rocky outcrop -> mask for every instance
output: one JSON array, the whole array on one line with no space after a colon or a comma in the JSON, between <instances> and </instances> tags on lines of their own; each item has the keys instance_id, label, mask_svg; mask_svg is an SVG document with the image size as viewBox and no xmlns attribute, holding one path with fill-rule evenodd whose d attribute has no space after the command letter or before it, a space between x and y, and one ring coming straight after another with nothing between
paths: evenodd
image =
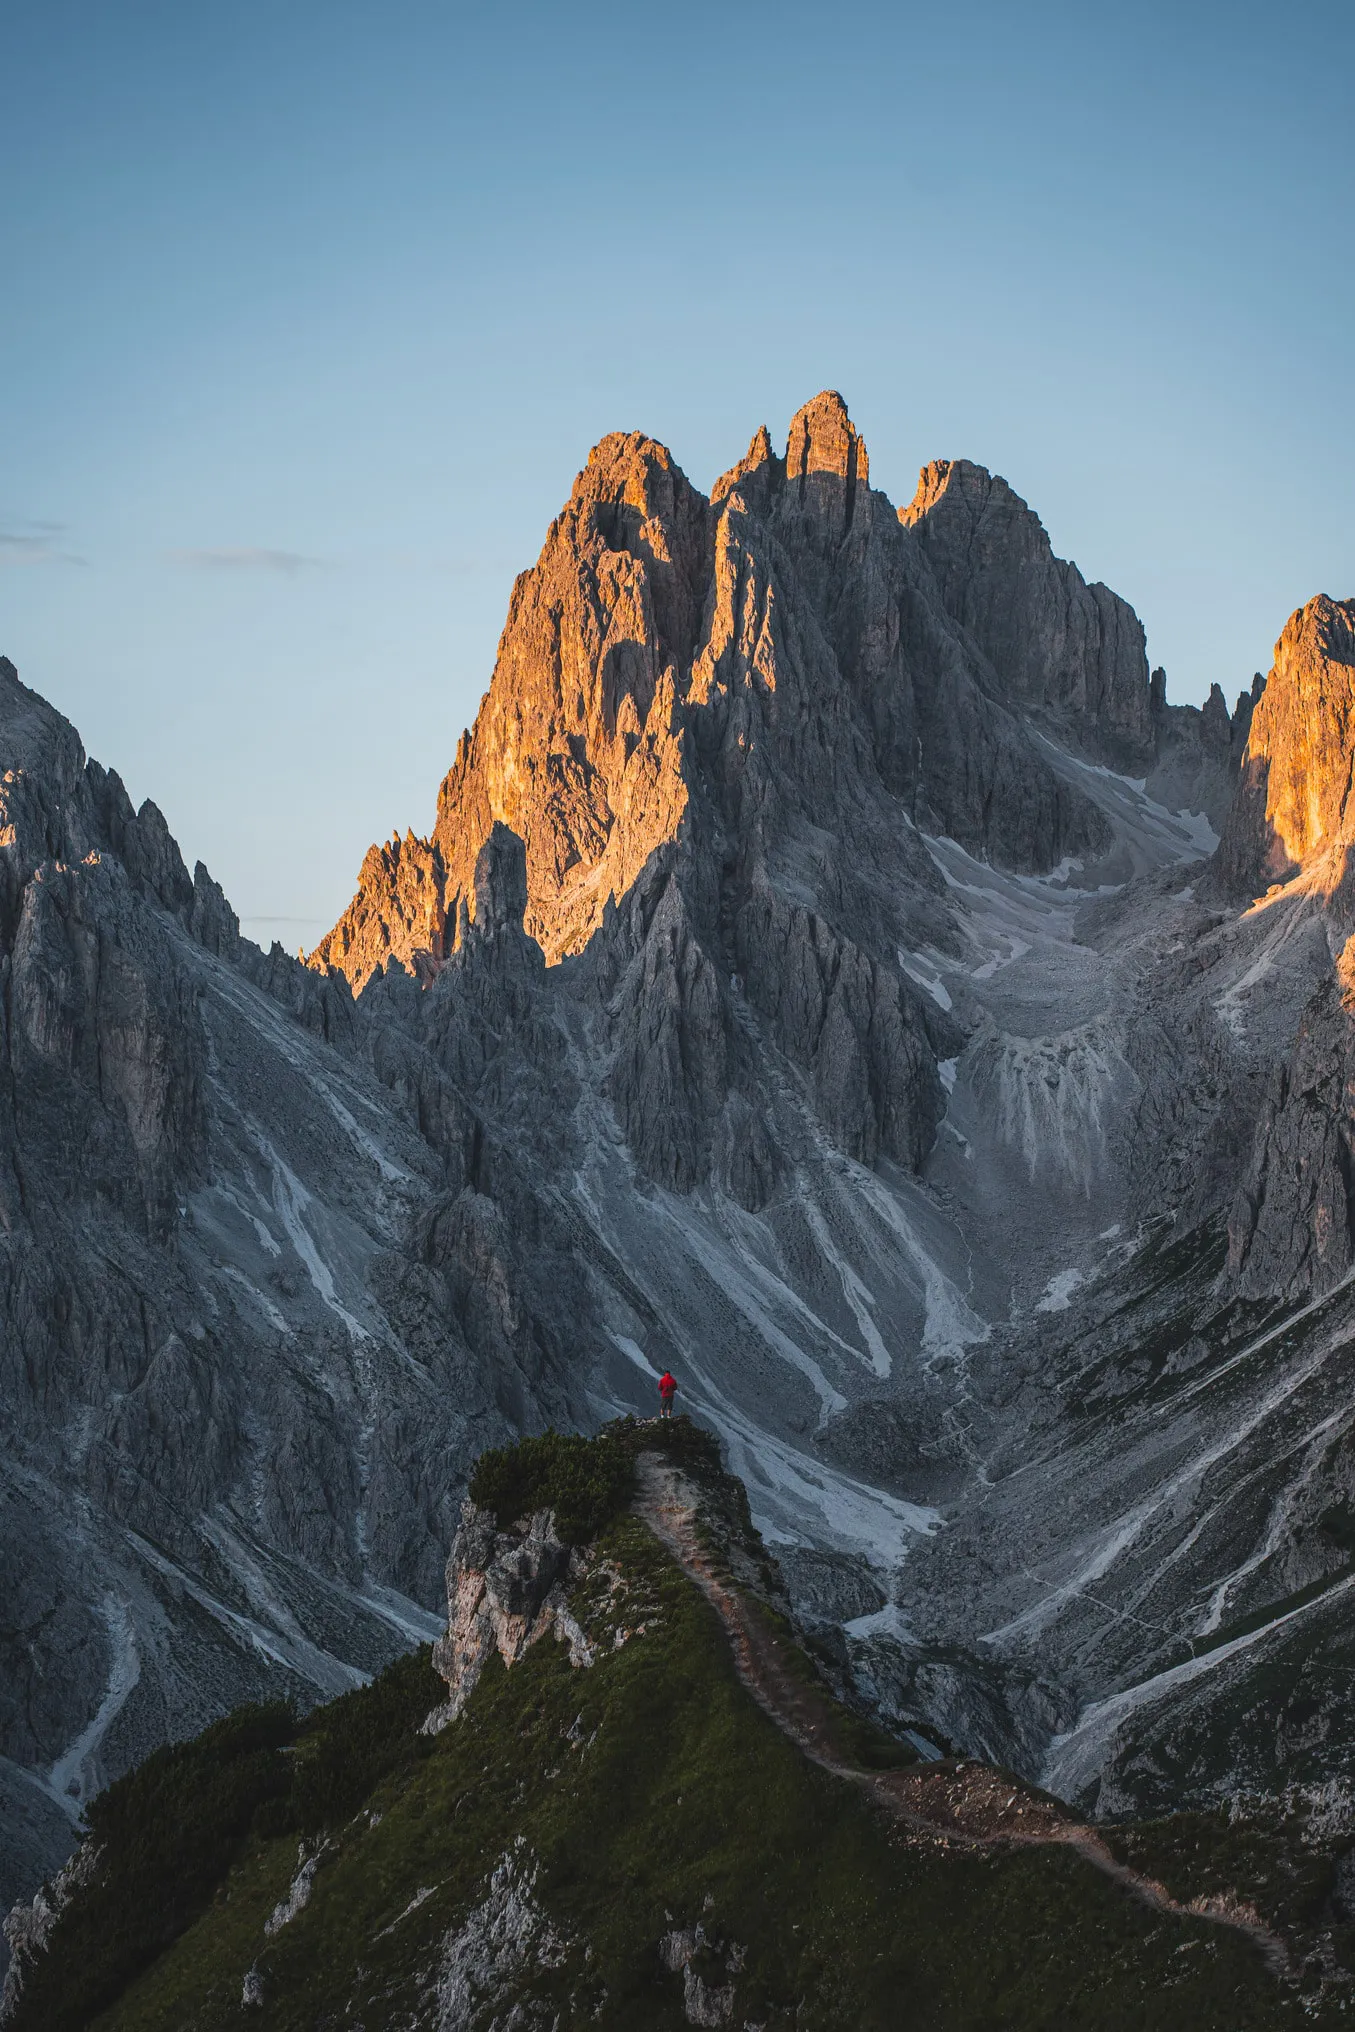
<instances>
[{"instance_id":1,"label":"rocky outcrop","mask_svg":"<svg viewBox=\"0 0 1355 2032\"><path fill-rule=\"evenodd\" d=\"M1091 1289L1111 1322L1124 1265L1195 1235L1212 1304L1325 1289L1350 1267L1346 974L1315 996L1349 927L1323 857L1348 837L1340 758L1349 610L1315 602L1261 699L1174 709L1157 682L1139 716L1140 647L1125 614L1055 558L1029 512L975 468L935 474L911 520L872 487L865 444L830 391L798 414L780 451L764 430L706 500L649 438L605 439L516 591L491 689L445 783L434 832L370 856L353 907L308 965L250 945L205 869L190 876L159 815L84 756L74 730L0 668L0 1499L10 1583L0 1630L0 1824L27 1889L67 1851L82 1800L155 1742L245 1698L334 1694L430 1626L470 1459L512 1434L647 1406L661 1367L726 1438L801 1581L862 1625L881 1688L900 1627L882 1577L943 1571L919 1599L935 1640L937 1714L1025 1757L1142 1663L1120 1658L1084 1682L1082 1659L1141 1628L1129 1586L1101 1635L1078 1636L1076 1488L1107 1380L1076 1325ZM504 1534L471 1519L442 1656L452 1687L563 1621L562 1549L544 1522ZM1202 828L1177 821L1178 801L1219 813L1244 743L1281 801L1240 807L1228 853L1302 821L1312 892L1243 916L1207 896ZM1053 1690L952 1644L977 1576L974 1643L1023 1623L1028 1588L1050 1605ZM1145 1268L1149 1393L1220 1341L1163 1321ZM1156 1488L1152 1431L1129 1488L1113 1440L1098 1467L1106 1536ZM970 1497L1010 1520L970 1564L929 1507ZM1037 1547L1023 1513L1016 1433L1048 1467ZM1180 1548L1183 1600L1219 1587L1209 1535ZM1188 1404L1159 1475L1173 1477L1215 1412ZM1321 761L1315 805L1303 805L1298 739ZM1088 758L1149 770L1150 794ZM1222 1219L1232 1201L1232 1282L1222 1279Z\"/></svg>"},{"instance_id":2,"label":"rocky outcrop","mask_svg":"<svg viewBox=\"0 0 1355 2032\"><path fill-rule=\"evenodd\" d=\"M142 1753L241 1701L278 1693L303 1703L341 1691L429 1626L468 1462L486 1443L547 1420L576 1425L571 1382L595 1307L541 1173L552 1144L538 1129L566 1088L560 1031L537 1007L543 958L520 928L525 889L520 842L495 833L472 871L471 924L437 994L381 980L357 1003L346 978L249 945L205 868L190 876L154 805L134 811L116 775L85 758L74 729L0 664L0 1392L6 1408L0 1503L8 1581L0 1623L0 1895L7 1903L61 1863L85 1799ZM531 1162L511 1147L520 1122L530 1122Z\"/></svg>"},{"instance_id":3,"label":"rocky outcrop","mask_svg":"<svg viewBox=\"0 0 1355 2032\"><path fill-rule=\"evenodd\" d=\"M686 803L675 709L679 675L689 667L701 618L708 507L661 446L642 436L616 434L597 445L532 569L514 587L493 680L472 732L464 736L440 792L433 836L369 854L354 904L313 957L342 967L358 985L392 953L405 962L424 952L439 960L454 948L461 911L473 918L475 857L497 820L525 842L529 898L525 927L552 960L582 944L597 924L609 893L624 894L659 840L673 836Z\"/></svg>"},{"instance_id":4,"label":"rocky outcrop","mask_svg":"<svg viewBox=\"0 0 1355 2032\"><path fill-rule=\"evenodd\" d=\"M490 690L441 790L434 834L369 854L354 904L312 957L314 968L340 968L359 986L397 965L425 983L450 969L458 1009L472 980L460 959L482 908L476 857L497 829L521 839L525 871L524 931L550 964L598 939L592 965L605 992L613 1059L606 1090L642 1173L682 1193L714 1178L751 1206L773 1191L777 1163L740 1099L759 1049L781 1052L804 1080L828 1135L854 1159L921 1164L942 1114L933 1047L943 1041L896 964L899 944L949 934L925 832L955 837L976 854L1031 872L1100 850L1110 838L1102 812L1028 738L1021 684L998 678L973 632L949 610L918 530L870 486L868 453L839 396L825 391L794 417L782 456L764 429L706 501L652 439L614 436L597 446L532 570L517 582ZM1076 713L1119 740L1123 685L1109 666L1084 682ZM455 1022L456 1051L472 1049L470 1030Z\"/></svg>"},{"instance_id":5,"label":"rocky outcrop","mask_svg":"<svg viewBox=\"0 0 1355 2032\"><path fill-rule=\"evenodd\" d=\"M95 1878L99 1862L98 1847L87 1839L48 1883L40 1887L30 1902L15 1905L5 1916L1 1930L10 1955L0 1990L0 2026L14 2015L25 1988L25 1979L34 1964L47 1952L52 1933L63 1911Z\"/></svg>"},{"instance_id":6,"label":"rocky outcrop","mask_svg":"<svg viewBox=\"0 0 1355 2032\"><path fill-rule=\"evenodd\" d=\"M786 901L766 883L754 886L735 923L735 951L751 1002L766 1016L781 1048L810 1074L821 1117L834 1140L850 1156L871 1165L882 1153L915 1170L929 1149L945 1107L934 1054L914 996L906 992L897 972L878 964L816 914Z\"/></svg>"},{"instance_id":7,"label":"rocky outcrop","mask_svg":"<svg viewBox=\"0 0 1355 2032\"><path fill-rule=\"evenodd\" d=\"M1100 583L1087 584L1074 564L1055 558L1043 524L1006 482L967 460L941 461L924 466L913 502L899 511L930 563L947 610L973 636L997 674L1009 698L1031 708L1046 708L1072 723L1095 754L1119 767L1149 762L1154 752L1143 625L1129 605Z\"/></svg>"},{"instance_id":8,"label":"rocky outcrop","mask_svg":"<svg viewBox=\"0 0 1355 2032\"><path fill-rule=\"evenodd\" d=\"M1272 670L1251 718L1238 793L1225 827L1217 862L1216 879L1229 895L1254 896L1322 860L1324 887L1331 896L1341 889L1355 829L1355 810L1351 801L1352 757L1355 753L1355 600L1341 602L1322 595L1293 613L1276 645Z\"/></svg>"},{"instance_id":9,"label":"rocky outcrop","mask_svg":"<svg viewBox=\"0 0 1355 2032\"><path fill-rule=\"evenodd\" d=\"M1300 1296L1331 1289L1355 1264L1355 946L1347 936L1355 911L1351 858L1355 829L1351 785L1355 754L1355 601L1339 602L1323 596L1294 612L1275 647L1274 666L1252 711L1239 785L1209 879L1215 895L1246 902L1293 881L1299 909L1321 908L1337 961L1312 992L1296 1035L1270 1070L1247 1161L1229 1216L1229 1286L1250 1296ZM1277 960L1265 957L1260 971L1270 973ZM1286 950L1285 971L1296 971Z\"/></svg>"},{"instance_id":10,"label":"rocky outcrop","mask_svg":"<svg viewBox=\"0 0 1355 2032\"><path fill-rule=\"evenodd\" d=\"M515 2032L545 2032L559 2021L556 2013L529 2000L512 2002L502 2019L494 2008L521 1989L523 1978L534 1968L552 1970L562 1966L573 1942L550 1920L535 1893L540 1864L520 1836L512 1848L503 1854L493 1868L483 1898L440 1940L431 1986L436 2032L472 2032L481 2025L513 2027Z\"/></svg>"},{"instance_id":11,"label":"rocky outcrop","mask_svg":"<svg viewBox=\"0 0 1355 2032\"><path fill-rule=\"evenodd\" d=\"M926 557L885 496L869 488L867 456L840 396L828 391L806 406L792 423L786 458L775 458L764 430L739 466L716 486L715 587L710 626L694 667L691 694L713 724L693 726L694 741L728 801L736 793L739 830L755 824L769 842L790 811L830 824L890 796L914 826L955 837L977 853L1009 866L1036 869L1106 842L1100 813L1056 776L1005 703L975 642L949 617ZM914 881L926 881L921 856L909 870Z\"/></svg>"},{"instance_id":12,"label":"rocky outcrop","mask_svg":"<svg viewBox=\"0 0 1355 2032\"><path fill-rule=\"evenodd\" d=\"M467 1499L446 1569L448 1628L433 1649L433 1665L449 1685L449 1699L429 1716L424 1732L436 1733L458 1717L491 1657L497 1653L508 1667L515 1665L529 1647L549 1632L568 1645L571 1664L582 1667L593 1664L593 1651L569 1607L568 1590L586 1567L585 1556L560 1542L551 1510L541 1510L506 1530L498 1529L492 1514Z\"/></svg>"}]
</instances>

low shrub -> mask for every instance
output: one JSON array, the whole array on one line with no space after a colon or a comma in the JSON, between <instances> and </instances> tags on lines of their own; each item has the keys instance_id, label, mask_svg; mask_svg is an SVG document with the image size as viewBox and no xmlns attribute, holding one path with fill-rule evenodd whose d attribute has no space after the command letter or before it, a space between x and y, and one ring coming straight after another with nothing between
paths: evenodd
<instances>
[{"instance_id":1,"label":"low shrub","mask_svg":"<svg viewBox=\"0 0 1355 2032\"><path fill-rule=\"evenodd\" d=\"M624 1505L632 1493L634 1474L631 1450L610 1430L592 1439L549 1431L507 1447L487 1450L477 1462L468 1489L472 1500L490 1511L502 1527L545 1507L554 1510L557 1532L565 1544L588 1543Z\"/></svg>"}]
</instances>

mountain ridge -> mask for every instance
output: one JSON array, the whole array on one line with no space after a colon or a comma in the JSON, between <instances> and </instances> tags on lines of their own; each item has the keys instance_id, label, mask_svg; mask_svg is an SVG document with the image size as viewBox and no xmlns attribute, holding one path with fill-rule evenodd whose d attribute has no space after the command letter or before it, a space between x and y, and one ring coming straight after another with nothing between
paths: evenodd
<instances>
[{"instance_id":1,"label":"mountain ridge","mask_svg":"<svg viewBox=\"0 0 1355 2032\"><path fill-rule=\"evenodd\" d=\"M453 949L469 906L469 852L499 819L527 841L531 931L552 960L577 947L687 814L692 748L753 738L739 713L739 692L816 684L821 709L835 692L856 693L874 769L914 816L931 799L938 829L1044 867L1084 845L1106 844L1095 811L1057 782L989 699L1063 710L1100 759L1155 759L1149 676L1141 626L1125 603L1055 559L1040 523L1010 489L965 460L926 467L912 504L899 510L869 487L869 457L839 395L828 391L798 411L779 457L764 426L707 499L687 482L665 448L640 434L612 434L595 447L534 568L516 581L492 684L441 788L434 834L369 850L355 901L310 957L313 965L338 964L359 986L389 956L425 968ZM800 626L811 647L774 646L766 633L783 544L812 596ZM965 767L928 696L961 715L984 752ZM1049 811L1014 810L1001 753L1008 740L1025 766L1024 806L1043 798ZM1019 584L1026 604L1004 637L993 617ZM828 561L851 584L826 604ZM1043 692L1031 676L1036 666L1057 671ZM996 825L984 813L995 798L1006 803ZM812 756L795 772L814 781Z\"/></svg>"},{"instance_id":2,"label":"mountain ridge","mask_svg":"<svg viewBox=\"0 0 1355 2032\"><path fill-rule=\"evenodd\" d=\"M1012 1776L889 1738L831 1693L799 1641L772 1563L710 1438L681 1421L615 1424L589 1443L550 1435L480 1462L447 1567L448 1634L432 1661L453 1697L418 1725L436 1683L422 1653L301 1723L259 1708L154 1761L99 1805L97 1830L50 1899L10 1922L21 1953L0 2010L16 2031L97 2022L111 2028L232 2025L245 2008L287 2025L313 2022L316 2009L464 2032L516 2012L519 2023L871 2025L896 2024L900 2005L966 2022L1048 2023L1051 2010L1090 2026L1134 2023L1151 1980L1162 2025L1335 2022L1350 1978L1313 1923L1315 1901L1340 1897L1331 1834L1315 1822L1119 1829L1114 1848ZM1144 1851L1182 1887L1178 1898L1133 1864Z\"/></svg>"},{"instance_id":3,"label":"mountain ridge","mask_svg":"<svg viewBox=\"0 0 1355 2032\"><path fill-rule=\"evenodd\" d=\"M448 778L445 834L369 855L346 951L309 966L250 944L205 868L190 878L155 806L135 810L61 717L0 670L0 953L5 1536L13 1582L0 1717L6 1894L29 1887L67 1852L84 1801L153 1746L250 1697L328 1698L437 1626L440 1572L471 1460L516 1433L642 1409L663 1366L728 1450L800 1613L864 1699L1105 1812L1217 1801L1230 1785L1346 1784L1341 1516L1355 1497L1347 1381L1351 1242L1345 902L1341 602L1288 625L1269 683L1199 711L1169 705L1128 610L1060 564L1020 497L965 462L930 469L911 523L869 484L869 457L838 396L801 410L779 455L763 431L707 501L648 438L605 438L515 592L494 681ZM1269 794L1315 768L1320 821L1297 864L1271 867ZM1311 690L1335 701L1313 763L1297 755Z\"/></svg>"}]
</instances>

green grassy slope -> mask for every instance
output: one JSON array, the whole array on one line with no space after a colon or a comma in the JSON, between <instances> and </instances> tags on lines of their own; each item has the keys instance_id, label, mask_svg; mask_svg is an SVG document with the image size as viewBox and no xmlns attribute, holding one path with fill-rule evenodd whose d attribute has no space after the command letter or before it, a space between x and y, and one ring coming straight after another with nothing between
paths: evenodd
<instances>
[{"instance_id":1,"label":"green grassy slope","mask_svg":"<svg viewBox=\"0 0 1355 2032\"><path fill-rule=\"evenodd\" d=\"M968 1852L904 1833L849 1785L809 1764L740 1686L717 1615L636 1518L622 1513L605 1526L574 1607L592 1634L632 1633L588 1670L572 1669L563 1645L541 1641L511 1673L494 1660L460 1719L432 1740L415 1726L445 1692L422 1653L297 1726L263 1710L165 1753L109 1793L95 1832L106 1844L104 1880L70 1907L12 2022L15 2032L94 2026L107 2032L205 2032L214 2027L362 2028L503 2025L514 2001L528 2007L522 2026L683 2027L694 1978L698 2001L732 1989L730 2023L778 2028L1216 2028L1224 2032L1314 2019L1239 1933L1152 1912L1066 1850ZM326 1843L306 1906L270 1937L264 1928L297 1871L299 1843ZM701 1925L704 1935L686 1978L660 1954L665 1936ZM477 1940L481 1966L501 1947L492 2008L476 1987ZM253 1969L263 2002L242 2009L242 1983ZM498 1865L499 1905L483 1910Z\"/></svg>"}]
</instances>

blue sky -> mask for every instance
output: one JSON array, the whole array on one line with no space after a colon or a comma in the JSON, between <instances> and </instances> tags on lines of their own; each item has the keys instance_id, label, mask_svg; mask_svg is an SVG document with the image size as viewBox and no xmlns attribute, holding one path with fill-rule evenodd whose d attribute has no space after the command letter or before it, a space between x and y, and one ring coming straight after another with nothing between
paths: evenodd
<instances>
[{"instance_id":1,"label":"blue sky","mask_svg":"<svg viewBox=\"0 0 1355 2032\"><path fill-rule=\"evenodd\" d=\"M648 429L706 486L766 420L775 434L820 386L840 387L870 445L873 481L904 501L925 458L967 455L1002 473L1041 513L1057 549L1135 603L1177 700L1246 684L1294 606L1317 591L1355 592L1354 145L1348 100L1355 8L1339 5L750 5L465 7L279 0L212 8L171 1L10 0L0 15L6 148L0 214L0 649L81 728L88 748L162 806L189 860L205 858L256 936L310 944L344 905L369 841L432 823L436 786L488 680L513 574L531 562L591 443L610 428Z\"/></svg>"}]
</instances>

